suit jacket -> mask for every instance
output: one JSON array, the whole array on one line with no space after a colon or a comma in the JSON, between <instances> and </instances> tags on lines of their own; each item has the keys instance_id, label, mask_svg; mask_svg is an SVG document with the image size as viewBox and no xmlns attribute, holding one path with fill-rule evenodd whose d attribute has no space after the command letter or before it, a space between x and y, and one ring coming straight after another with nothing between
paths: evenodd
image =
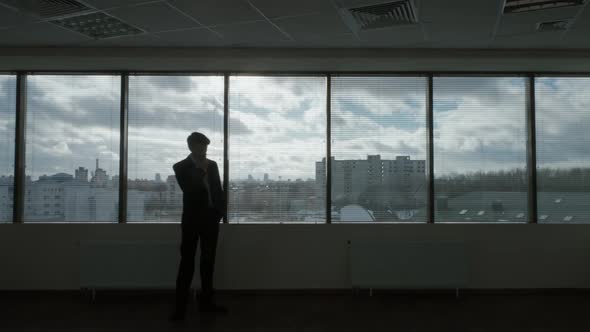
<instances>
[{"instance_id":1,"label":"suit jacket","mask_svg":"<svg viewBox=\"0 0 590 332\"><path fill-rule=\"evenodd\" d=\"M207 173L204 175L202 170L198 169L190 157L180 161L173 165L173 168L177 181L183 192L183 205L182 222L184 223L193 219L201 220L204 213L209 208L209 200L206 187L202 179L206 175L206 181L208 182L213 208L220 218L225 215L225 196L221 184L219 172L216 162L208 159Z\"/></svg>"}]
</instances>

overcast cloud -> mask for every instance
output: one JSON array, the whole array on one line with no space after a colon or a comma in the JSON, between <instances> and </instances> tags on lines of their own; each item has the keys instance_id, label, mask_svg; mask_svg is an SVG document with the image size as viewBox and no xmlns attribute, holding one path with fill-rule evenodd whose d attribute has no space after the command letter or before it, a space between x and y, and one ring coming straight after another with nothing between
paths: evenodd
<instances>
[{"instance_id":1,"label":"overcast cloud","mask_svg":"<svg viewBox=\"0 0 590 332\"><path fill-rule=\"evenodd\" d=\"M231 76L230 101L230 161L232 179L245 178L250 174L261 179L266 172L274 179L315 178L315 163L325 157L326 120L325 77L267 77ZM60 76L39 75L28 78L27 173L35 179L41 174L72 173L80 165L93 171L96 157L111 176L118 173L119 151L119 98L120 82L118 76ZM440 174L525 167L526 145L525 106L525 80L520 78L475 77L471 78L436 77L434 82L435 170ZM187 156L186 137L191 131L201 131L211 138L209 156L222 167L223 129L223 76L132 76L130 80L129 125L129 178L153 178L157 172L164 178L172 173L171 165ZM425 104L426 78L418 77L334 77L332 84L332 150L337 159L365 159L368 154L381 154L383 159L391 159L398 155L424 160L426 155ZM565 167L586 166L590 161L590 79L580 78L563 79L542 78L537 80L537 146L539 166ZM0 76L0 150L2 174L12 174L14 133L14 76Z\"/></svg>"},{"instance_id":2,"label":"overcast cloud","mask_svg":"<svg viewBox=\"0 0 590 332\"><path fill-rule=\"evenodd\" d=\"M0 75L0 175L6 175L13 174L14 170L14 137L15 115L15 103L16 81L15 76Z\"/></svg>"}]
</instances>

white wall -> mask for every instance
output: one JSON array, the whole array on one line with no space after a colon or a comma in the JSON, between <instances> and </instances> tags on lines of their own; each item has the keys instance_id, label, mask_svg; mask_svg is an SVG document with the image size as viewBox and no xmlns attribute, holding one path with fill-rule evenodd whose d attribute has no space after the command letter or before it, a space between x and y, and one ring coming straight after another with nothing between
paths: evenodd
<instances>
[{"instance_id":1,"label":"white wall","mask_svg":"<svg viewBox=\"0 0 590 332\"><path fill-rule=\"evenodd\" d=\"M394 241L466 241L470 249L468 254L472 262L468 288L590 288L590 225L544 225L520 224L516 225L496 224L414 224L364 225L360 224L332 225L222 225L221 229L216 272L216 284L219 289L341 289L350 287L347 240ZM7 224L0 227L0 289L77 289L79 284L79 242L88 240L177 241L180 233L179 224Z\"/></svg>"}]
</instances>

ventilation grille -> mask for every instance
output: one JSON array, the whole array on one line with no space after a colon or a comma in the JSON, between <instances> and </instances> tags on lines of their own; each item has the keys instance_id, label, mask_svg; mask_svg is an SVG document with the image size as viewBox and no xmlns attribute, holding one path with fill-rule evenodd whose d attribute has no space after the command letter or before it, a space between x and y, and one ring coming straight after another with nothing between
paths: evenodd
<instances>
[{"instance_id":1,"label":"ventilation grille","mask_svg":"<svg viewBox=\"0 0 590 332\"><path fill-rule=\"evenodd\" d=\"M570 22L570 20L559 20L555 21L551 21L543 22L537 24L537 31L543 32L544 31L560 31L567 30L569 26Z\"/></svg>"},{"instance_id":2,"label":"ventilation grille","mask_svg":"<svg viewBox=\"0 0 590 332\"><path fill-rule=\"evenodd\" d=\"M94 13L78 16L61 19L50 21L52 23L88 36L95 39L100 39L124 36L143 33L143 31L137 28L101 12Z\"/></svg>"},{"instance_id":3,"label":"ventilation grille","mask_svg":"<svg viewBox=\"0 0 590 332\"><path fill-rule=\"evenodd\" d=\"M407 0L403 1L396 1L361 7L347 9L356 23L357 23L361 30L367 30L376 29L400 25L413 24L417 23L416 13L413 4L411 0Z\"/></svg>"},{"instance_id":4,"label":"ventilation grille","mask_svg":"<svg viewBox=\"0 0 590 332\"><path fill-rule=\"evenodd\" d=\"M94 9L74 0L4 0L2 2L21 11L29 13L42 18L51 18L62 17L86 12Z\"/></svg>"},{"instance_id":5,"label":"ventilation grille","mask_svg":"<svg viewBox=\"0 0 590 332\"><path fill-rule=\"evenodd\" d=\"M564 7L575 6L579 6L584 4L586 0L506 0L503 12L506 14L511 13L515 13L532 11L555 8Z\"/></svg>"}]
</instances>

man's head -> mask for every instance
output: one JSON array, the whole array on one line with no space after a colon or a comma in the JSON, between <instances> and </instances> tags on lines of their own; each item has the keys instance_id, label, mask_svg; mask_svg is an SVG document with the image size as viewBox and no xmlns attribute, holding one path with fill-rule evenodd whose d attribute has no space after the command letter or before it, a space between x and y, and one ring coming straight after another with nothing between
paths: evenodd
<instances>
[{"instance_id":1,"label":"man's head","mask_svg":"<svg viewBox=\"0 0 590 332\"><path fill-rule=\"evenodd\" d=\"M188 136L187 141L188 147L191 152L193 156L200 160L205 160L207 151L207 147L210 143L210 140L203 134L198 132L193 132Z\"/></svg>"}]
</instances>

